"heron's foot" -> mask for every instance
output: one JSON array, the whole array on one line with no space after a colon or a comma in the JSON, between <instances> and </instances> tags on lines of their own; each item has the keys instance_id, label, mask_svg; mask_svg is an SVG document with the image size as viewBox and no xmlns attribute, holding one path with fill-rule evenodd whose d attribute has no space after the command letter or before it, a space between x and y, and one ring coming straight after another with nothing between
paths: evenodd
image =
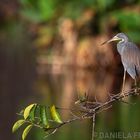
<instances>
[{"instance_id":1,"label":"heron's foot","mask_svg":"<svg viewBox=\"0 0 140 140\"><path fill-rule=\"evenodd\" d=\"M136 86L134 91L137 96L138 94L139 96L140 92L137 86Z\"/></svg>"},{"instance_id":2,"label":"heron's foot","mask_svg":"<svg viewBox=\"0 0 140 140\"><path fill-rule=\"evenodd\" d=\"M123 90L122 90L120 94L120 96L126 97L125 96L125 94Z\"/></svg>"}]
</instances>

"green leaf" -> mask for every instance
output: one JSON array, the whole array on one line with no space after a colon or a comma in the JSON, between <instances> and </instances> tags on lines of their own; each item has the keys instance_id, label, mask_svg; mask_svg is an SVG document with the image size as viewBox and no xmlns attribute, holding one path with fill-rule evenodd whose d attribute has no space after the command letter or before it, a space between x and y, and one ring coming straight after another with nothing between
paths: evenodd
<instances>
[{"instance_id":1,"label":"green leaf","mask_svg":"<svg viewBox=\"0 0 140 140\"><path fill-rule=\"evenodd\" d=\"M54 121L56 121L58 123L62 123L62 121L59 114L56 110L55 106L53 105L50 110L51 111L51 115Z\"/></svg>"},{"instance_id":2,"label":"green leaf","mask_svg":"<svg viewBox=\"0 0 140 140\"><path fill-rule=\"evenodd\" d=\"M32 104L30 105L25 108L23 116L24 116L24 119L27 119L29 115L31 110L36 104Z\"/></svg>"},{"instance_id":3,"label":"green leaf","mask_svg":"<svg viewBox=\"0 0 140 140\"><path fill-rule=\"evenodd\" d=\"M35 104L30 111L29 116L31 120L31 121L35 121L35 114L37 106L37 104Z\"/></svg>"},{"instance_id":4,"label":"green leaf","mask_svg":"<svg viewBox=\"0 0 140 140\"><path fill-rule=\"evenodd\" d=\"M33 126L34 125L28 125L24 130L22 134L22 140L26 140L25 139Z\"/></svg>"},{"instance_id":5,"label":"green leaf","mask_svg":"<svg viewBox=\"0 0 140 140\"><path fill-rule=\"evenodd\" d=\"M25 123L25 120L19 120L15 122L12 128L12 132L14 133L21 125Z\"/></svg>"},{"instance_id":6,"label":"green leaf","mask_svg":"<svg viewBox=\"0 0 140 140\"><path fill-rule=\"evenodd\" d=\"M44 106L40 106L40 116L42 124L46 127L49 128L49 125L47 115L46 107Z\"/></svg>"}]
</instances>

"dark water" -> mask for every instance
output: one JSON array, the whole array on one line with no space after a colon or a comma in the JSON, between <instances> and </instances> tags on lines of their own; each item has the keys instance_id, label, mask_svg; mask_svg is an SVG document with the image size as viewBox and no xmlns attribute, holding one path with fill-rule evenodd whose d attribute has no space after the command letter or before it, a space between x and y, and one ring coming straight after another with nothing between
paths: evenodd
<instances>
[{"instance_id":1,"label":"dark water","mask_svg":"<svg viewBox=\"0 0 140 140\"><path fill-rule=\"evenodd\" d=\"M36 73L40 70L37 71L35 66L28 65L28 68L26 66L21 69L17 66L17 62L16 65L12 65L13 69L12 71L8 71L4 70L1 77L8 74L7 80L4 76L1 83L1 112L2 112L1 116L1 120L3 125L0 127L2 132L1 139L5 139L9 140L14 139L20 139L21 130L15 134L11 134L11 127L13 123L17 118L16 113L17 112L27 105L34 102L50 105L54 104L60 107L69 108L75 108L74 102L78 99L78 95L84 95L85 92L88 92L91 100L94 99L94 95L96 94L97 99L102 102L106 101L108 98L107 92L114 92L114 86L119 87L118 81L117 83L113 73L104 73L97 76L100 72L99 71L77 70L64 69L60 72L55 73L51 73L46 69L46 73ZM96 132L114 132L118 131L123 132L131 130L139 131L138 130L134 123L137 125L138 122L137 117L139 110L138 106L133 107L119 103L113 106L112 108L97 115L96 120ZM90 120L80 122L76 122L67 126L65 126L53 136L47 139L72 139L76 140L80 138L85 139L90 139L91 135L91 130L92 124ZM33 130L31 134L29 135L29 139L42 140L44 135L39 130ZM70 112L63 112L63 117L68 119L70 116ZM105 136L97 133L101 138ZM119 89L115 89L116 92ZM130 119L133 118L134 120Z\"/></svg>"}]
</instances>

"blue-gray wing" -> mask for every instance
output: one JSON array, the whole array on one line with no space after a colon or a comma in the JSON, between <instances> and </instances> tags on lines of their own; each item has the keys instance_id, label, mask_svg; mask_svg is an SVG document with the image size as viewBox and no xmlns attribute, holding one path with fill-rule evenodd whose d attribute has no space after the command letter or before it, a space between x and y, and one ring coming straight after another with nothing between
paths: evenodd
<instances>
[{"instance_id":1,"label":"blue-gray wing","mask_svg":"<svg viewBox=\"0 0 140 140\"><path fill-rule=\"evenodd\" d=\"M140 48L137 47L134 43L130 42L128 42L124 48L121 56L122 62L125 69L130 75L133 79L137 76L140 76Z\"/></svg>"}]
</instances>

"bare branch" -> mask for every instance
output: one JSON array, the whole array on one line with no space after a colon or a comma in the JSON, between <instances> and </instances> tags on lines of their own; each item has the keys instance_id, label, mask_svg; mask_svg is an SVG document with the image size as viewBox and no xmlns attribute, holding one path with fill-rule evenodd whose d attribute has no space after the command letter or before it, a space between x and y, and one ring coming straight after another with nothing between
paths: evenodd
<instances>
[{"instance_id":1,"label":"bare branch","mask_svg":"<svg viewBox=\"0 0 140 140\"><path fill-rule=\"evenodd\" d=\"M94 140L95 134L95 119L96 115L94 114L93 113L92 122L92 140Z\"/></svg>"}]
</instances>

